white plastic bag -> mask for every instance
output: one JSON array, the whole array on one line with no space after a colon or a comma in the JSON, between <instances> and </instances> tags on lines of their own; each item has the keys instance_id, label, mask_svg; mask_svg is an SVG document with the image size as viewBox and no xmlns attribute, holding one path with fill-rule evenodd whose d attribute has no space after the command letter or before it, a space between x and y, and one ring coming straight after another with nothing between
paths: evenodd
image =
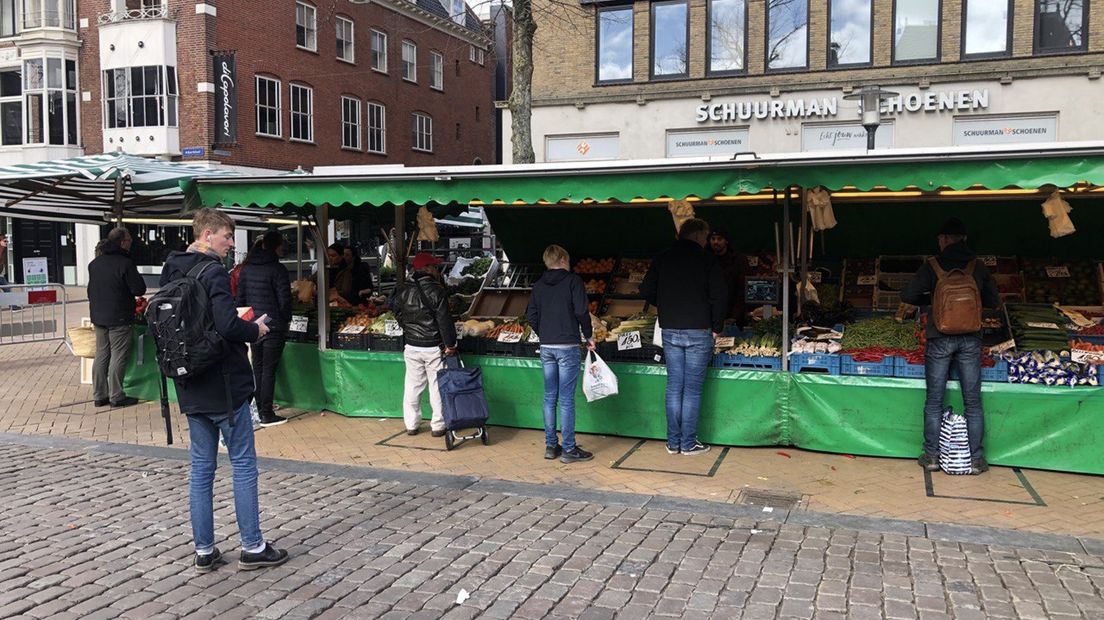
<instances>
[{"instance_id":1,"label":"white plastic bag","mask_svg":"<svg viewBox=\"0 0 1104 620\"><path fill-rule=\"evenodd\" d=\"M618 382L614 373L596 352L588 352L587 360L584 367L583 392L588 402L592 402L618 393Z\"/></svg>"},{"instance_id":2,"label":"white plastic bag","mask_svg":"<svg viewBox=\"0 0 1104 620\"><path fill-rule=\"evenodd\" d=\"M658 318L657 318L654 329L654 333L652 341L652 345L663 348L662 335L662 330L660 326Z\"/></svg>"},{"instance_id":3,"label":"white plastic bag","mask_svg":"<svg viewBox=\"0 0 1104 620\"><path fill-rule=\"evenodd\" d=\"M968 430L965 417L954 412L950 407L943 412L940 435L940 452L939 459L941 468L945 473L955 475L967 475L971 473L972 462L968 434Z\"/></svg>"}]
</instances>

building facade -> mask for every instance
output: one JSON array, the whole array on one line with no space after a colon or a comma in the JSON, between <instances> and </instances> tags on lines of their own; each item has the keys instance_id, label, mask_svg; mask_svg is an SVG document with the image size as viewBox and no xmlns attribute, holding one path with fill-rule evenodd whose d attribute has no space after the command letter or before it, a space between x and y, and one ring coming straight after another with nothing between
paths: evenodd
<instances>
[{"instance_id":1,"label":"building facade","mask_svg":"<svg viewBox=\"0 0 1104 620\"><path fill-rule=\"evenodd\" d=\"M986 144L998 145L1104 139L1104 108L1096 103L1104 92L1104 6L1085 0L658 0L650 2L583 2L579 11L541 22L535 41L533 140L537 161L558 161L731 155L746 152L764 153L862 149L867 145L858 102L844 97L870 84L897 93L883 104L881 124L875 135L877 148L934 148Z\"/></svg>"}]
</instances>

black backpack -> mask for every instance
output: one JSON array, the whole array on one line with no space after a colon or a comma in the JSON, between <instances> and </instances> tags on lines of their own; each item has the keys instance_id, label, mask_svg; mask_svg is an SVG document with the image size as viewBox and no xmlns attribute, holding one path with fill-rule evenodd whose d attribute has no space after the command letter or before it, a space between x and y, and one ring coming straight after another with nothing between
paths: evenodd
<instances>
[{"instance_id":1,"label":"black backpack","mask_svg":"<svg viewBox=\"0 0 1104 620\"><path fill-rule=\"evenodd\" d=\"M150 300L145 315L156 349L156 357L162 376L177 379L187 379L198 375L221 362L225 354L222 338L214 328L207 289L198 279L205 269L216 263L205 260L192 268L184 277L178 278L159 290Z\"/></svg>"}]
</instances>

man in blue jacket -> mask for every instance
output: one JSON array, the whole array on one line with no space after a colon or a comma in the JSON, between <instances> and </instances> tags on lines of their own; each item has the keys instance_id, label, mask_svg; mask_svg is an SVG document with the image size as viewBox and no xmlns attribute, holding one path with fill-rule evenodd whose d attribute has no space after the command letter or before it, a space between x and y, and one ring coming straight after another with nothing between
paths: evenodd
<instances>
[{"instance_id":1,"label":"man in blue jacket","mask_svg":"<svg viewBox=\"0 0 1104 620\"><path fill-rule=\"evenodd\" d=\"M198 211L193 220L194 241L185 252L173 252L168 258L161 274L161 287L184 276L194 267L205 261L215 263L198 274L198 280L207 290L212 321L224 348L223 361L199 375L174 381L181 413L187 414L190 439L191 472L189 489L191 521L196 552L195 570L208 573L224 562L215 544L213 508L213 485L216 466L219 434L225 438L232 467L236 517L241 539L240 569L247 570L283 564L288 560L288 553L266 542L262 536L259 521L258 476L250 405L254 392L254 379L244 343L255 343L269 332L266 315L252 323L239 319L230 289L229 275L222 262L234 245L234 221L224 213L206 208Z\"/></svg>"},{"instance_id":2,"label":"man in blue jacket","mask_svg":"<svg viewBox=\"0 0 1104 620\"><path fill-rule=\"evenodd\" d=\"M279 262L283 254L283 235L278 231L269 231L249 253L241 270L237 287L236 302L238 307L252 307L255 315L267 315L270 319L268 336L251 346L254 378L256 387L255 398L262 428L286 423L287 419L275 414L273 408L273 399L276 374L286 342L291 315L291 302L290 278L287 268Z\"/></svg>"},{"instance_id":3,"label":"man in blue jacket","mask_svg":"<svg viewBox=\"0 0 1104 620\"><path fill-rule=\"evenodd\" d=\"M595 349L584 283L581 278L569 271L570 258L565 249L557 245L549 245L542 256L547 270L534 285L527 311L527 320L540 339L540 358L543 366L545 391L543 408L546 443L545 459L555 459L558 455L564 464L591 460L594 455L575 444L575 389L581 366L581 338L587 339L589 351ZM563 441L562 449L557 440L556 414L558 401Z\"/></svg>"}]
</instances>

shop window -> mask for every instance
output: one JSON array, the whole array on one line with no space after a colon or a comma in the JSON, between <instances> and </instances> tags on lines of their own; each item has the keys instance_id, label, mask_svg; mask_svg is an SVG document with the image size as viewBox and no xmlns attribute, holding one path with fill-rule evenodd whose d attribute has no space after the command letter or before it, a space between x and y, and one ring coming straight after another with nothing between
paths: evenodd
<instances>
[{"instance_id":1,"label":"shop window","mask_svg":"<svg viewBox=\"0 0 1104 620\"><path fill-rule=\"evenodd\" d=\"M307 86L293 83L290 87L290 113L291 117L290 134L290 139L297 141L313 142L313 89Z\"/></svg>"},{"instance_id":2,"label":"shop window","mask_svg":"<svg viewBox=\"0 0 1104 620\"><path fill-rule=\"evenodd\" d=\"M335 21L337 59L351 63L355 62L355 52L354 23L352 20L338 16Z\"/></svg>"},{"instance_id":3,"label":"shop window","mask_svg":"<svg viewBox=\"0 0 1104 620\"><path fill-rule=\"evenodd\" d=\"M175 68L155 65L105 70L102 75L103 88L104 128L112 128L167 126L172 127L177 126L178 94ZM66 78L75 83L75 75Z\"/></svg>"},{"instance_id":4,"label":"shop window","mask_svg":"<svg viewBox=\"0 0 1104 620\"><path fill-rule=\"evenodd\" d=\"M23 144L23 105L22 72L18 67L0 71L0 144L6 146Z\"/></svg>"},{"instance_id":5,"label":"shop window","mask_svg":"<svg viewBox=\"0 0 1104 620\"><path fill-rule=\"evenodd\" d=\"M442 54L435 52L431 52L431 64L430 87L437 90L443 90L443 64L444 60Z\"/></svg>"},{"instance_id":6,"label":"shop window","mask_svg":"<svg viewBox=\"0 0 1104 620\"><path fill-rule=\"evenodd\" d=\"M301 2L296 2L296 45L301 48L313 51L317 51L317 32L316 11L315 7Z\"/></svg>"},{"instance_id":7,"label":"shop window","mask_svg":"<svg viewBox=\"0 0 1104 620\"><path fill-rule=\"evenodd\" d=\"M378 71L387 72L387 34L376 30L371 30L371 68Z\"/></svg>"},{"instance_id":8,"label":"shop window","mask_svg":"<svg viewBox=\"0 0 1104 620\"><path fill-rule=\"evenodd\" d=\"M684 0L669 0L651 3L651 54L652 62L651 77L656 78L686 77L688 73L688 3Z\"/></svg>"},{"instance_id":9,"label":"shop window","mask_svg":"<svg viewBox=\"0 0 1104 620\"><path fill-rule=\"evenodd\" d=\"M0 37L8 37L18 34L18 10L21 0L0 0Z\"/></svg>"},{"instance_id":10,"label":"shop window","mask_svg":"<svg viewBox=\"0 0 1104 620\"><path fill-rule=\"evenodd\" d=\"M25 131L25 144L77 145L78 117L76 103L76 60L49 57L26 59L23 66L23 84Z\"/></svg>"},{"instance_id":11,"label":"shop window","mask_svg":"<svg viewBox=\"0 0 1104 620\"><path fill-rule=\"evenodd\" d=\"M630 82L633 76L633 10L631 5L598 9L597 48L597 82Z\"/></svg>"},{"instance_id":12,"label":"shop window","mask_svg":"<svg viewBox=\"0 0 1104 620\"><path fill-rule=\"evenodd\" d=\"M767 0L767 27L766 66L768 70L789 70L807 67L809 5L807 0Z\"/></svg>"},{"instance_id":13,"label":"shop window","mask_svg":"<svg viewBox=\"0 0 1104 620\"><path fill-rule=\"evenodd\" d=\"M404 40L402 43L402 79L416 83L417 79L417 46L413 42Z\"/></svg>"},{"instance_id":14,"label":"shop window","mask_svg":"<svg viewBox=\"0 0 1104 620\"><path fill-rule=\"evenodd\" d=\"M896 0L894 4L894 25L893 60L894 64L901 64L936 61L939 54L941 0Z\"/></svg>"},{"instance_id":15,"label":"shop window","mask_svg":"<svg viewBox=\"0 0 1104 620\"><path fill-rule=\"evenodd\" d=\"M1057 53L1083 51L1087 50L1088 14L1088 0L1036 0L1035 31L1035 53Z\"/></svg>"},{"instance_id":16,"label":"shop window","mask_svg":"<svg viewBox=\"0 0 1104 620\"><path fill-rule=\"evenodd\" d=\"M256 133L263 136L276 137L282 137L281 90L281 80L256 75Z\"/></svg>"},{"instance_id":17,"label":"shop window","mask_svg":"<svg viewBox=\"0 0 1104 620\"><path fill-rule=\"evenodd\" d=\"M964 0L962 34L962 57L967 58L981 58L1005 56L1009 54L1011 49L1011 40L1010 17L1012 8L1010 0Z\"/></svg>"},{"instance_id":18,"label":"shop window","mask_svg":"<svg viewBox=\"0 0 1104 620\"><path fill-rule=\"evenodd\" d=\"M708 4L709 33L708 46L709 65L708 70L710 74L723 74L744 72L746 65L747 0L710 0Z\"/></svg>"},{"instance_id":19,"label":"shop window","mask_svg":"<svg viewBox=\"0 0 1104 620\"><path fill-rule=\"evenodd\" d=\"M418 151L429 152L433 152L433 139L432 118L425 114L416 112L412 114L412 148Z\"/></svg>"},{"instance_id":20,"label":"shop window","mask_svg":"<svg viewBox=\"0 0 1104 620\"><path fill-rule=\"evenodd\" d=\"M367 106L368 134L368 139L367 150L373 153L382 154L386 154L386 109L384 105L377 103L369 102Z\"/></svg>"},{"instance_id":21,"label":"shop window","mask_svg":"<svg viewBox=\"0 0 1104 620\"><path fill-rule=\"evenodd\" d=\"M827 63L828 67L860 66L871 64L872 30L872 0L830 0L829 5L829 15L830 31Z\"/></svg>"}]
</instances>

